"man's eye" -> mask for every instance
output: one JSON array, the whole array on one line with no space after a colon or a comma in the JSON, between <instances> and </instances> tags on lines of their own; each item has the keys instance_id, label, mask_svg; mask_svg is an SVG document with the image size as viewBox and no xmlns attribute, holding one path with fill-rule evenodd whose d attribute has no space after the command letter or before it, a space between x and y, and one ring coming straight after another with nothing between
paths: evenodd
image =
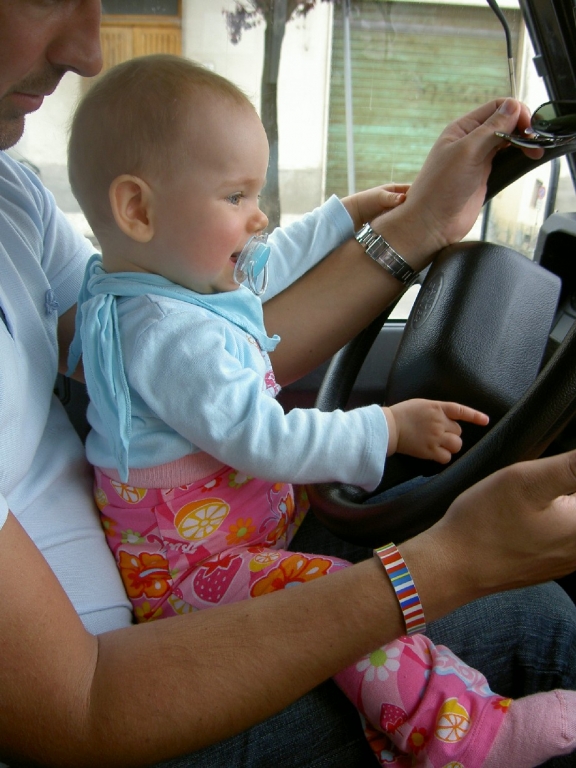
<instances>
[{"instance_id":1,"label":"man's eye","mask_svg":"<svg viewBox=\"0 0 576 768\"><path fill-rule=\"evenodd\" d=\"M243 196L242 193L237 193L232 195L231 195L227 198L230 203L234 205L239 205L240 202Z\"/></svg>"}]
</instances>

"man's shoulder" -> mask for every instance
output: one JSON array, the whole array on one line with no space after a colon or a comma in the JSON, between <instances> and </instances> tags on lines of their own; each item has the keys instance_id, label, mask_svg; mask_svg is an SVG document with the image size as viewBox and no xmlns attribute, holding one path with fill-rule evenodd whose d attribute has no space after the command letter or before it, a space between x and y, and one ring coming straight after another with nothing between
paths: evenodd
<instances>
[{"instance_id":1,"label":"man's shoulder","mask_svg":"<svg viewBox=\"0 0 576 768\"><path fill-rule=\"evenodd\" d=\"M55 207L55 203L51 203L50 197L39 176L17 159L13 158L5 151L0 151L0 208L14 212L14 206L31 214L36 212L43 213L49 206Z\"/></svg>"},{"instance_id":2,"label":"man's shoulder","mask_svg":"<svg viewBox=\"0 0 576 768\"><path fill-rule=\"evenodd\" d=\"M33 187L37 189L43 186L39 175L39 171L35 172L26 164L15 156L13 156L6 150L0 152L0 178L6 180L19 183L26 187Z\"/></svg>"}]
</instances>

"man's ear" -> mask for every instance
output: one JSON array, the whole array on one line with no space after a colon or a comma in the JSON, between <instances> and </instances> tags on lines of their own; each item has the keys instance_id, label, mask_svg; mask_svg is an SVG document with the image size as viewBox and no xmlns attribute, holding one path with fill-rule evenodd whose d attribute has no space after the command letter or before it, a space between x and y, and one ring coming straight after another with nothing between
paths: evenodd
<instances>
[{"instance_id":1,"label":"man's ear","mask_svg":"<svg viewBox=\"0 0 576 768\"><path fill-rule=\"evenodd\" d=\"M117 225L122 232L134 240L142 243L149 242L154 234L152 209L153 195L151 187L139 177L127 174L123 174L114 179L110 186L109 196L112 212Z\"/></svg>"}]
</instances>

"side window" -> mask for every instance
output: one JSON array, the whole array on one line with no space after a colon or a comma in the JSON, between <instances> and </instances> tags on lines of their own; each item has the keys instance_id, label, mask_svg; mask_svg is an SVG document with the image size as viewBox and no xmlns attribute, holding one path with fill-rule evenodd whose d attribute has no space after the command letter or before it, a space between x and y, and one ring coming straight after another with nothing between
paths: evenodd
<instances>
[{"instance_id":1,"label":"side window","mask_svg":"<svg viewBox=\"0 0 576 768\"><path fill-rule=\"evenodd\" d=\"M411 183L422 165L432 144L448 122L499 95L508 95L510 90L505 55L505 37L500 23L488 6L458 6L436 3L392 2L386 3L363 0L352 5L349 14L343 14L338 6L334 8L326 174L326 194L347 195L352 180L358 190L378 185L384 181ZM514 49L518 49L521 13L516 9L505 9Z\"/></svg>"},{"instance_id":2,"label":"side window","mask_svg":"<svg viewBox=\"0 0 576 768\"><path fill-rule=\"evenodd\" d=\"M448 122L498 95L507 95L510 88L505 56L505 39L502 26L490 8L483 4L466 6L440 3L389 2L362 1L351 4L349 12L334 8L333 20L326 169L326 196L333 193L342 196L350 192L388 182L411 183L422 165L432 144ZM506 8L505 12L516 56L521 42L521 16L518 8ZM391 315L393 321L407 318L419 289L414 285L401 299Z\"/></svg>"}]
</instances>

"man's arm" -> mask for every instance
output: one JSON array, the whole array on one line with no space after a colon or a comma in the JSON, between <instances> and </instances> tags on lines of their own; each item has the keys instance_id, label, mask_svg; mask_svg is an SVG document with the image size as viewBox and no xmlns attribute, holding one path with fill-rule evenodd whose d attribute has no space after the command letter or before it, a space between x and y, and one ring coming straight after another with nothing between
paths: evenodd
<instances>
[{"instance_id":1,"label":"man's arm","mask_svg":"<svg viewBox=\"0 0 576 768\"><path fill-rule=\"evenodd\" d=\"M321 682L404 631L399 606L380 564L372 559L315 581L248 601L107 633L96 638L87 633L45 561L11 514L0 534L0 576L3 587L3 609L0 615L2 662L0 666L0 757L10 763L25 762L62 768L84 766L143 766L206 746L247 728L278 711ZM440 523L400 546L418 589L429 622L480 596L557 577L576 569L576 497L567 495L576 491L576 452L504 468L459 496Z\"/></svg>"},{"instance_id":2,"label":"man's arm","mask_svg":"<svg viewBox=\"0 0 576 768\"><path fill-rule=\"evenodd\" d=\"M529 116L525 107L514 101L500 99L487 104L452 124L441 134L402 204L371 222L374 230L385 238L406 260L415 271L422 271L439 249L462 238L474 224L484 200L487 180L495 153L503 144L493 132L528 126ZM342 245L294 284L264 305L267 333L281 335L282 342L271 356L277 381L283 385L300 378L328 358L362 330L400 294L403 285L368 257L355 239ZM527 150L527 154L541 154L541 150Z\"/></svg>"}]
</instances>

